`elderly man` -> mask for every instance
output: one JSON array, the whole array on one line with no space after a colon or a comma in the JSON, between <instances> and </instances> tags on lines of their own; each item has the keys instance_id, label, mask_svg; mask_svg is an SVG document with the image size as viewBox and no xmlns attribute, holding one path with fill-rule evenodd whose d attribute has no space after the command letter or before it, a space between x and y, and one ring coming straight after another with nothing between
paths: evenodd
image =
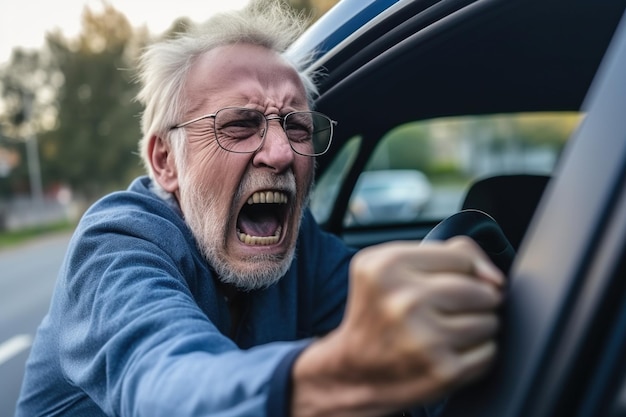
<instances>
[{"instance_id":1,"label":"elderly man","mask_svg":"<svg viewBox=\"0 0 626 417\"><path fill-rule=\"evenodd\" d=\"M48 313L39 329L27 366L17 416L326 416L381 416L411 408L413 415L431 415L425 404L435 401L483 372L492 360L502 277L476 245L464 238L440 244L390 243L354 253L334 237L319 230L306 207L314 173L314 157L329 149L334 121L310 110L313 82L282 54L304 25L281 3L254 2L242 11L218 16L177 38L152 45L141 58L139 99L144 103L142 154L150 175L136 180L127 190L104 197L85 213L71 242Z\"/></svg>"}]
</instances>

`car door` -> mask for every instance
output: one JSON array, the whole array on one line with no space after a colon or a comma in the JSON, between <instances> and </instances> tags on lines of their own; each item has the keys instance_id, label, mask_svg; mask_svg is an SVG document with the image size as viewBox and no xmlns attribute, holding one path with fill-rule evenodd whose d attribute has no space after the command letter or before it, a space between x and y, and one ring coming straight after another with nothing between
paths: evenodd
<instances>
[{"instance_id":1,"label":"car door","mask_svg":"<svg viewBox=\"0 0 626 417\"><path fill-rule=\"evenodd\" d=\"M546 416L626 416L626 276L626 118L626 45L624 23L616 30L626 7L626 1L556 0L455 0L447 1L399 1L320 56L311 68L323 74L317 108L338 120L336 141L331 152L319 159L317 180L320 224L357 247L395 239L420 239L444 216L424 217L401 223L355 224L348 215L361 173L376 160L380 142L398 127L410 123L434 123L454 117L477 117L534 112L576 111L580 119L567 143L558 152L550 180L522 242L510 275L507 300L502 312L501 354L492 372L475 386L454 394L443 416L541 417Z\"/></svg>"},{"instance_id":2,"label":"car door","mask_svg":"<svg viewBox=\"0 0 626 417\"><path fill-rule=\"evenodd\" d=\"M586 119L574 136L533 221L511 272L508 301L503 311L503 322L501 356L493 372L480 384L461 393L452 400L444 416L528 416L539 417L576 416L613 417L626 415L626 234L626 123L623 112L626 106L626 20L624 17L585 101Z\"/></svg>"}]
</instances>

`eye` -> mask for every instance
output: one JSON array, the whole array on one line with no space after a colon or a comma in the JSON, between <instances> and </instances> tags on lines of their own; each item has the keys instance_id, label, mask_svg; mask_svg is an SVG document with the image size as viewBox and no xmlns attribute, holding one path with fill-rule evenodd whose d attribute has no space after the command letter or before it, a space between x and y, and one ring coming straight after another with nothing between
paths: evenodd
<instances>
[{"instance_id":1,"label":"eye","mask_svg":"<svg viewBox=\"0 0 626 417\"><path fill-rule=\"evenodd\" d=\"M263 116L259 112L243 109L226 109L217 114L215 119L217 135L221 138L235 140L243 140L255 135L260 132L264 122Z\"/></svg>"},{"instance_id":2,"label":"eye","mask_svg":"<svg viewBox=\"0 0 626 417\"><path fill-rule=\"evenodd\" d=\"M254 135L259 131L258 125L255 125L251 120L244 120L242 119L233 121L225 125L218 127L219 134L231 137L233 138L244 139Z\"/></svg>"},{"instance_id":3,"label":"eye","mask_svg":"<svg viewBox=\"0 0 626 417\"><path fill-rule=\"evenodd\" d=\"M291 114L285 121L285 131L290 140L294 142L302 142L311 140L313 129L313 124L310 115L302 114Z\"/></svg>"}]
</instances>

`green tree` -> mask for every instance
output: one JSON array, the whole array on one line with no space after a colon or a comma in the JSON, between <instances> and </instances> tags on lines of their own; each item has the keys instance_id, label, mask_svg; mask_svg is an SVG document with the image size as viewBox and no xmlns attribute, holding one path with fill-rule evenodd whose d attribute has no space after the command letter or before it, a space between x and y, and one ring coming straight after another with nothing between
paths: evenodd
<instances>
[{"instance_id":1,"label":"green tree","mask_svg":"<svg viewBox=\"0 0 626 417\"><path fill-rule=\"evenodd\" d=\"M59 78L59 73L54 70L51 64L51 56L45 51L26 51L17 48L12 55L10 63L0 68L0 139L0 151L12 154L19 154L19 165L11 169L8 176L0 180L0 199L6 199L16 194L29 194L29 173L26 165L27 159L25 155L26 140L35 136L39 131L48 128L54 124L56 112L54 104L54 94Z\"/></svg>"},{"instance_id":2,"label":"green tree","mask_svg":"<svg viewBox=\"0 0 626 417\"><path fill-rule=\"evenodd\" d=\"M432 146L429 140L428 133L425 127L419 123L410 123L399 126L388 133L378 146L367 166L367 170L390 169L415 169L426 172L429 172L432 161Z\"/></svg>"},{"instance_id":3,"label":"green tree","mask_svg":"<svg viewBox=\"0 0 626 417\"><path fill-rule=\"evenodd\" d=\"M76 194L92 199L112 189L123 187L135 176L144 172L136 154L140 131L138 116L142 108L134 100L138 87L133 81L135 62L140 47L146 43L149 35L146 29L133 29L123 14L104 1L102 12L97 12L85 7L82 19L82 32L75 38L67 38L59 31L48 34L45 49L33 53L16 50L9 65L0 69L0 115L1 133L14 147L23 147L23 139L33 132L38 138L44 187L59 184L69 185ZM314 20L332 7L338 0L289 0L294 7L310 12ZM28 181L28 173L24 162L3 185L3 190L18 189L23 190ZM184 30L188 21L180 17L163 36L167 37ZM24 96L33 97L31 111L26 111Z\"/></svg>"},{"instance_id":4,"label":"green tree","mask_svg":"<svg viewBox=\"0 0 626 417\"><path fill-rule=\"evenodd\" d=\"M97 197L107 191L125 186L131 178L142 172L136 152L140 133L138 118L140 107L134 100L137 86L132 82L132 68L138 45L133 30L125 16L108 4L104 4L104 9L100 14L86 8L83 14L83 28L77 39L66 39L59 31L48 35L47 44L64 81L57 94L58 115L55 129L41 135L41 154L45 164L45 176L48 180L66 183L75 191L90 199Z\"/></svg>"}]
</instances>

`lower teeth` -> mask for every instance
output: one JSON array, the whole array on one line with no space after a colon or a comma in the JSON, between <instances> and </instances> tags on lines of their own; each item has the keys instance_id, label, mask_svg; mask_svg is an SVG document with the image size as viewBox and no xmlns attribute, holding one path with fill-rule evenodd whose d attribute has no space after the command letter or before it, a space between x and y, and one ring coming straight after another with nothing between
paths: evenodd
<instances>
[{"instance_id":1,"label":"lower teeth","mask_svg":"<svg viewBox=\"0 0 626 417\"><path fill-rule=\"evenodd\" d=\"M259 237L261 236L252 236L242 232L238 231L238 237L240 241L248 245L257 245L261 246L270 245L278 243L280 236L281 230L280 226L273 236Z\"/></svg>"}]
</instances>

